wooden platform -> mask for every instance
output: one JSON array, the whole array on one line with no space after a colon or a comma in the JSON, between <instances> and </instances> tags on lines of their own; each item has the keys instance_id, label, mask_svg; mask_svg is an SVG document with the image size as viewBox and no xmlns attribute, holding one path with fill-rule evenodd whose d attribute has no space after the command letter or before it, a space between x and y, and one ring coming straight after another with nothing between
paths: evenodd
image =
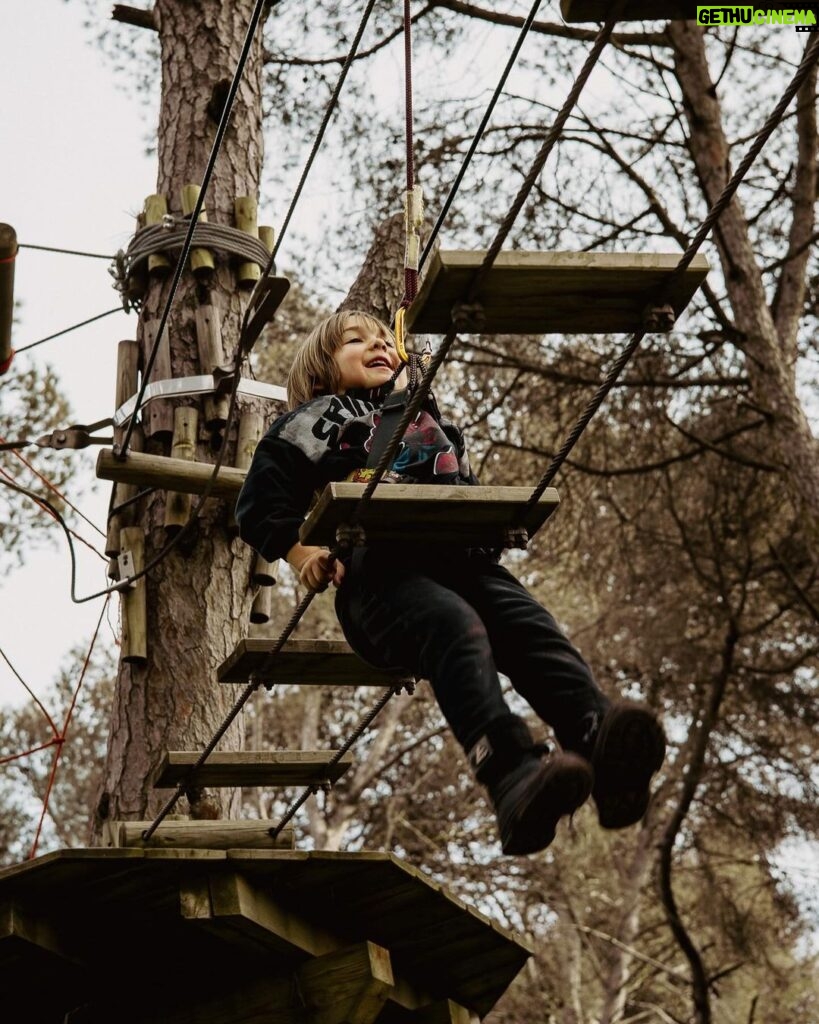
<instances>
[{"instance_id":1,"label":"wooden platform","mask_svg":"<svg viewBox=\"0 0 819 1024\"><path fill-rule=\"evenodd\" d=\"M517 523L522 510L531 493L528 487L437 486L388 483L378 487L367 504L360 522L368 544L401 541L428 544L455 544L461 547L503 547L506 531L512 526L523 525L531 535L539 529L560 504L555 488L548 488L538 503L526 515L522 524ZM366 485L346 482L329 483L300 529L300 541L306 545L331 545L335 543L337 526L348 522Z\"/></svg>"},{"instance_id":2,"label":"wooden platform","mask_svg":"<svg viewBox=\"0 0 819 1024\"><path fill-rule=\"evenodd\" d=\"M318 782L336 782L353 764L352 755L346 755L330 769L327 764L335 754L331 751L271 751L213 752L195 775L195 785L202 787L268 787L309 785ZM154 784L154 788L172 788L179 784L199 757L200 753L184 751L167 751L159 775Z\"/></svg>"},{"instance_id":3,"label":"wooden platform","mask_svg":"<svg viewBox=\"0 0 819 1024\"><path fill-rule=\"evenodd\" d=\"M696 18L696 5L683 3L678 0L628 0L619 16L617 21L658 20L682 20ZM565 22L574 23L595 21L602 22L608 17L611 9L611 0L561 0L561 12Z\"/></svg>"},{"instance_id":4,"label":"wooden platform","mask_svg":"<svg viewBox=\"0 0 819 1024\"><path fill-rule=\"evenodd\" d=\"M22 1006L28 1024L73 1024L222 1024L253 1019L289 1024L336 1024L353 1019L359 1024L473 1024L489 1012L524 964L531 951L517 938L468 907L414 869L385 853L95 849L58 852L0 871L0 1003L16 1020ZM349 1000L358 1000L353 1017Z\"/></svg>"},{"instance_id":5,"label":"wooden platform","mask_svg":"<svg viewBox=\"0 0 819 1024\"><path fill-rule=\"evenodd\" d=\"M375 669L360 659L344 641L307 640L303 641L289 641L270 663L268 671L269 681L278 684L352 686L372 686L383 687L395 684L399 676ZM247 638L240 640L235 649L217 670L217 679L223 683L246 683L252 674L263 666L266 657L272 649L280 629L272 630L266 627L256 627Z\"/></svg>"},{"instance_id":6,"label":"wooden platform","mask_svg":"<svg viewBox=\"0 0 819 1024\"><path fill-rule=\"evenodd\" d=\"M573 253L501 252L489 273L481 300L485 319L484 325L463 328L460 333L509 334L631 333L642 329L644 310L681 257L677 254ZM406 327L414 333L446 334L450 327L453 306L464 300L474 275L486 255L482 251L439 251L434 255L417 297L406 313ZM671 293L669 300L677 316L683 311L710 269L706 258L698 255Z\"/></svg>"}]
</instances>

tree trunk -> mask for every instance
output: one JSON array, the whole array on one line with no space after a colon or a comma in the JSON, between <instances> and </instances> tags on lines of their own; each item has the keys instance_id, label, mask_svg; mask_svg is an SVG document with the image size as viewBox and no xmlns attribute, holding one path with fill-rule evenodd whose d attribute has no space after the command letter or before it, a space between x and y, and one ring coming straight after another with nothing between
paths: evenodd
<instances>
[{"instance_id":1,"label":"tree trunk","mask_svg":"<svg viewBox=\"0 0 819 1024\"><path fill-rule=\"evenodd\" d=\"M250 551L227 530L228 511L221 502L210 501L204 506L189 542L178 545L147 577L147 664L119 667L107 757L94 825L97 835L105 818L142 818L154 815L168 794L150 789L165 749L201 750L235 701L234 689L216 685L214 670L244 632L250 605L248 585ZM171 213L181 214L181 187L202 180L227 89L235 71L253 7L252 0L157 0L155 10L161 48L162 88L158 144L158 192L166 196ZM261 104L262 45L259 27L205 202L210 221L232 224L234 198L257 195L262 163ZM168 320L171 370L174 378L200 373L194 319L196 305L211 304L221 325L225 356L229 361L236 347L242 303L229 266L217 255L217 268L210 281L197 283L186 269ZM140 520L146 535L145 561L152 559L167 541L164 526L165 492L154 494ZM140 334L146 354L149 346L145 323L160 318L170 283L153 280L141 314ZM191 814L202 817L226 816L235 802L225 795L202 793L192 800ZM212 439L200 431L195 458L214 462ZM221 745L229 750L242 747L241 725L233 726ZM145 446L150 451L168 456L170 441L153 435Z\"/></svg>"},{"instance_id":2,"label":"tree trunk","mask_svg":"<svg viewBox=\"0 0 819 1024\"><path fill-rule=\"evenodd\" d=\"M736 197L719 219L715 234L727 290L740 337L737 343L744 354L754 402L769 420L769 452L782 468L784 482L807 524L819 524L819 446L797 395L795 369L795 333L804 304L806 252L799 249L813 232L816 191L816 119L814 113L816 74L809 76L798 97L799 160L797 165L790 248L795 258L784 264L780 281L786 294L779 296L777 323L768 302L741 204ZM669 22L668 30L675 52L675 65L690 129L690 150L709 205L716 200L730 176L729 146L722 127L720 106L708 69L702 29L691 22Z\"/></svg>"}]
</instances>

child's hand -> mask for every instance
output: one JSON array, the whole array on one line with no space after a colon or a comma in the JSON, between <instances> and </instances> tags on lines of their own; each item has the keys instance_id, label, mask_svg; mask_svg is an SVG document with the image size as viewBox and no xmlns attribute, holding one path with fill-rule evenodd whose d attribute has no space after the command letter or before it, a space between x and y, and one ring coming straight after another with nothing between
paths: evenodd
<instances>
[{"instance_id":1,"label":"child's hand","mask_svg":"<svg viewBox=\"0 0 819 1024\"><path fill-rule=\"evenodd\" d=\"M318 549L309 555L302 565L300 573L300 582L311 591L318 592L324 591L332 581L338 587L344 575L344 565L332 556L328 550Z\"/></svg>"}]
</instances>

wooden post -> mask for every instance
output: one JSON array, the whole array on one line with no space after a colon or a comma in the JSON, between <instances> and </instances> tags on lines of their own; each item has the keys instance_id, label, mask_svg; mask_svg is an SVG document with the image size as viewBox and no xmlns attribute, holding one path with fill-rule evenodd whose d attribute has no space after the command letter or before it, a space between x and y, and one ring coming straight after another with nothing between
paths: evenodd
<instances>
[{"instance_id":1,"label":"wooden post","mask_svg":"<svg viewBox=\"0 0 819 1024\"><path fill-rule=\"evenodd\" d=\"M258 236L267 249L272 253L275 242L275 232L273 226L263 225L258 227Z\"/></svg>"},{"instance_id":2,"label":"wooden post","mask_svg":"<svg viewBox=\"0 0 819 1024\"><path fill-rule=\"evenodd\" d=\"M190 266L193 273L198 277L209 276L215 267L213 257L209 250L202 248L191 248L190 253ZM190 215L194 209L200 194L200 186L193 184L186 184L181 191L181 200L183 213ZM199 221L203 223L207 222L207 214L203 208L199 216Z\"/></svg>"},{"instance_id":3,"label":"wooden post","mask_svg":"<svg viewBox=\"0 0 819 1024\"><path fill-rule=\"evenodd\" d=\"M372 1024L379 1015L394 984L394 979L389 951L368 941L363 943L319 956L302 965L298 970L299 990L310 1013L309 1020L315 1024Z\"/></svg>"},{"instance_id":4,"label":"wooden post","mask_svg":"<svg viewBox=\"0 0 819 1024\"><path fill-rule=\"evenodd\" d=\"M122 634L121 641L122 661L131 664L144 664L147 658L147 628L146 583L144 576L128 589L122 592ZM126 527L121 530L121 553L130 555L129 575L139 572L144 568L144 535L141 527Z\"/></svg>"},{"instance_id":5,"label":"wooden post","mask_svg":"<svg viewBox=\"0 0 819 1024\"><path fill-rule=\"evenodd\" d=\"M10 366L13 355L11 344L11 335L14 301L14 272L16 255L18 250L17 236L14 228L7 224L0 224L0 375L4 374Z\"/></svg>"},{"instance_id":6,"label":"wooden post","mask_svg":"<svg viewBox=\"0 0 819 1024\"><path fill-rule=\"evenodd\" d=\"M195 460L198 425L198 410L193 407L177 407L174 411L174 430L171 457L187 461ZM171 491L167 495L164 525L168 534L175 534L187 524L191 508L191 494Z\"/></svg>"},{"instance_id":7,"label":"wooden post","mask_svg":"<svg viewBox=\"0 0 819 1024\"><path fill-rule=\"evenodd\" d=\"M137 341L125 340L119 343L117 354L117 375L115 401L115 408L119 408L124 402L136 393L138 386L138 376L140 353ZM120 550L120 533L123 527L132 525L135 521L135 508L132 506L108 517L105 554L115 560L109 568L109 576L115 579L116 558ZM115 483L112 492L111 504L113 508L134 497L138 490L137 485L122 483ZM130 449L142 452L143 444L142 429L138 425L132 433ZM125 433L125 427L114 427L114 443L122 444Z\"/></svg>"},{"instance_id":8,"label":"wooden post","mask_svg":"<svg viewBox=\"0 0 819 1024\"><path fill-rule=\"evenodd\" d=\"M146 197L144 205L144 224L149 226L161 223L168 212L167 199L161 195L156 194ZM149 274L155 272L159 275L167 274L170 269L170 260L160 252L148 256L147 265Z\"/></svg>"},{"instance_id":9,"label":"wooden post","mask_svg":"<svg viewBox=\"0 0 819 1024\"><path fill-rule=\"evenodd\" d=\"M272 614L272 588L269 586L260 586L254 598L249 618L252 624L264 624L270 621Z\"/></svg>"},{"instance_id":10,"label":"wooden post","mask_svg":"<svg viewBox=\"0 0 819 1024\"><path fill-rule=\"evenodd\" d=\"M145 435L154 438L170 437L173 432L173 407L168 399L154 399L147 407L142 417ZM167 324L160 341L155 361L150 376L150 382L172 379L170 352L170 345ZM146 323L144 331L146 360L153 347L160 321L156 319Z\"/></svg>"},{"instance_id":11,"label":"wooden post","mask_svg":"<svg viewBox=\"0 0 819 1024\"><path fill-rule=\"evenodd\" d=\"M234 204L235 226L255 238L260 238L260 233L257 223L257 202L255 197L250 196L236 197ZM257 262L240 262L236 272L236 279L240 287L251 287L261 276L261 269Z\"/></svg>"},{"instance_id":12,"label":"wooden post","mask_svg":"<svg viewBox=\"0 0 819 1024\"><path fill-rule=\"evenodd\" d=\"M256 448L264 432L264 420L260 412L246 411L240 415L235 459L234 461L235 467L246 472L250 465ZM231 509L228 521L228 527L234 534L238 533L238 527Z\"/></svg>"},{"instance_id":13,"label":"wooden post","mask_svg":"<svg viewBox=\"0 0 819 1024\"><path fill-rule=\"evenodd\" d=\"M195 326L200 366L202 374L211 374L225 363L225 358L221 334L221 322L218 309L211 305L200 305L195 309ZM204 401L205 425L211 430L221 430L226 425L229 402L227 396L207 396Z\"/></svg>"}]
</instances>

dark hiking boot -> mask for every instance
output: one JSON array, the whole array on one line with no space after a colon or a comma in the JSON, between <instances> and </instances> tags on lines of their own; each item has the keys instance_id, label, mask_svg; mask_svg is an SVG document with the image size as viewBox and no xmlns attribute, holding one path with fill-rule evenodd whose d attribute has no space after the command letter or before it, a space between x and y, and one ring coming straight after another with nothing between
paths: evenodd
<instances>
[{"instance_id":1,"label":"dark hiking boot","mask_svg":"<svg viewBox=\"0 0 819 1024\"><path fill-rule=\"evenodd\" d=\"M509 855L525 855L545 849L554 840L557 824L561 817L573 814L588 798L592 789L593 776L589 763L580 756L567 752L560 752L544 758L544 745L535 745L523 719L511 716L491 722L486 732L469 751L469 759L479 781L487 787L496 812L503 852Z\"/></svg>"},{"instance_id":2,"label":"dark hiking boot","mask_svg":"<svg viewBox=\"0 0 819 1024\"><path fill-rule=\"evenodd\" d=\"M628 701L617 701L607 710L589 736L592 746L590 758L594 773L593 798L597 807L599 823L605 829L620 829L637 823L643 818L649 802L651 777L661 768L665 754L665 737L663 729L656 717L647 707Z\"/></svg>"}]
</instances>

